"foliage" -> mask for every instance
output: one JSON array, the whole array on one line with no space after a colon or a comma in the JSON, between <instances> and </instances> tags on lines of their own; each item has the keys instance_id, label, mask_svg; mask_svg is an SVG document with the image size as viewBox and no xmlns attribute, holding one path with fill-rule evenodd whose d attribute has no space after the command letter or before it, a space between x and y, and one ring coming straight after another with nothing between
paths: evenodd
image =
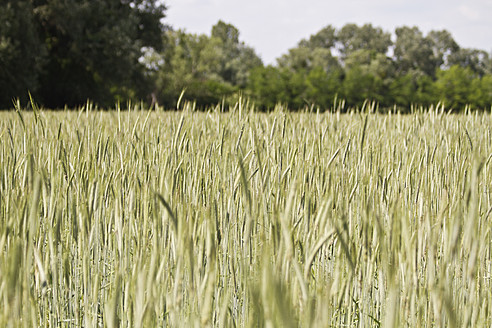
<instances>
[{"instance_id":1,"label":"foliage","mask_svg":"<svg viewBox=\"0 0 492 328\"><path fill-rule=\"evenodd\" d=\"M162 47L161 39L162 27L159 21L163 16L164 7L155 0L126 1L118 0L94 1L82 0L69 2L57 0L48 2L39 1L36 9L41 27L41 37L45 42L48 53L48 62L43 71L40 79L41 87L40 92L43 96L43 102L50 107L58 107L66 104L72 106L85 102L88 94L96 102L106 106L114 103L114 98L130 99L140 96L138 87L145 88L143 72L139 61L142 47L153 47L157 49Z\"/></svg>"},{"instance_id":2,"label":"foliage","mask_svg":"<svg viewBox=\"0 0 492 328\"><path fill-rule=\"evenodd\" d=\"M34 19L34 13L31 1L8 0L0 2L0 108L5 107L10 107L14 98L20 98L22 102L26 102L28 98L27 90L35 91L39 86L39 74L45 58L45 49L36 34L36 25Z\"/></svg>"},{"instance_id":3,"label":"foliage","mask_svg":"<svg viewBox=\"0 0 492 328\"><path fill-rule=\"evenodd\" d=\"M396 35L396 39L394 47L394 54L397 71L401 74L406 74L411 71L420 72L432 77L439 66L438 60L434 56L430 42L430 40L425 38L422 32L416 27L400 27L395 30Z\"/></svg>"},{"instance_id":4,"label":"foliage","mask_svg":"<svg viewBox=\"0 0 492 328\"><path fill-rule=\"evenodd\" d=\"M342 58L346 58L355 51L362 50L366 50L373 51L377 53L386 54L392 43L390 33L384 31L378 27L374 27L370 24L366 24L360 27L355 24L345 24L337 33L337 39L340 44L340 51L342 55Z\"/></svg>"},{"instance_id":5,"label":"foliage","mask_svg":"<svg viewBox=\"0 0 492 328\"><path fill-rule=\"evenodd\" d=\"M257 105L261 108L273 109L277 103L281 103L283 102L287 103L291 100L287 98L285 93L286 87L285 86L287 79L283 77L289 74L287 70L282 71L278 68L270 65L266 67L258 67L252 70L250 75L248 87L249 94L255 101Z\"/></svg>"},{"instance_id":6,"label":"foliage","mask_svg":"<svg viewBox=\"0 0 492 328\"><path fill-rule=\"evenodd\" d=\"M462 67L470 68L472 72L479 75L479 76L490 75L492 74L492 69L491 60L488 53L482 50L474 49L460 49L453 53L448 57L449 65L458 65Z\"/></svg>"},{"instance_id":7,"label":"foliage","mask_svg":"<svg viewBox=\"0 0 492 328\"><path fill-rule=\"evenodd\" d=\"M323 109L331 108L335 99L345 99L348 106L362 106L367 99L375 101L382 107L391 108L396 105L400 111L409 111L411 107L428 106L442 101L457 111L461 110L467 105L477 108L490 108L491 104L488 90L491 62L486 52L474 49L461 49L446 30L432 31L425 35L416 27L400 27L395 30L396 40L393 45L389 34L369 24L360 27L354 24L348 24L338 30L329 25L310 37L300 41L297 47L293 48L277 59L277 66L256 69L251 73L248 88L249 94L261 109L274 108L277 103L288 104L290 108L296 109L313 104ZM466 74L457 71L456 65L462 68L469 68Z\"/></svg>"},{"instance_id":8,"label":"foliage","mask_svg":"<svg viewBox=\"0 0 492 328\"><path fill-rule=\"evenodd\" d=\"M306 98L308 104L329 104L334 102L341 90L340 89L342 71L341 69L331 70L327 73L322 67L318 66L310 71L305 78Z\"/></svg>"},{"instance_id":9,"label":"foliage","mask_svg":"<svg viewBox=\"0 0 492 328\"><path fill-rule=\"evenodd\" d=\"M8 2L3 7L8 9L2 12L8 24L7 30L2 32L2 43L11 49L11 55L0 53L0 69L6 69L27 66L15 75L7 74L7 84L12 84L16 89L2 91L1 106L8 106L7 99L27 95L28 90L37 95L37 99L46 106L53 108L79 105L86 102L88 98L104 106L113 105L115 100L144 97L148 84L144 68L139 62L143 47L152 47L158 50L162 48L161 36L164 28L160 20L164 17L165 6L156 0L108 0L100 1L78 0L71 1L57 0L17 0Z\"/></svg>"},{"instance_id":10,"label":"foliage","mask_svg":"<svg viewBox=\"0 0 492 328\"><path fill-rule=\"evenodd\" d=\"M239 41L239 31L232 25L219 21L212 29L211 36L190 34L181 30L175 31L169 30L166 34L167 47L162 51L148 53L144 59L147 66L153 68L153 76L156 81L156 86L154 93L157 101L167 107L172 108L182 91L185 90L185 99L193 100L200 106L204 106L218 103L225 97L231 97L234 93L245 89L250 73L253 69L262 65L261 59L257 56L252 48Z\"/></svg>"},{"instance_id":11,"label":"foliage","mask_svg":"<svg viewBox=\"0 0 492 328\"><path fill-rule=\"evenodd\" d=\"M234 103L242 94L250 97L260 110L270 110L280 103L294 110L306 107L315 107L323 110L337 107L335 100L344 99L347 106L361 107L367 99L375 101L383 108L395 108L405 113L415 106L429 106L442 101L456 112L468 105L474 108L491 109L489 81L492 74L492 56L483 50L461 48L447 30L434 30L425 34L416 27L401 26L395 29L395 42L391 38L391 33L369 24L362 25L348 24L338 29L330 25L304 39L277 59L276 65L264 66L255 50L241 41L239 30L231 24L219 20L212 28L210 35L197 35L169 28L161 23L166 7L158 0L110 0L100 1L78 0L30 0L8 1L1 4L0 19L6 22L0 28L0 107L11 108L13 98L20 98L22 104L28 100L28 90L44 106L56 108L84 104L88 99L106 108L129 99L142 100L149 104L159 104L167 108L175 108L177 99L184 93L184 99L193 101L202 109L221 103Z\"/></svg>"},{"instance_id":12,"label":"foliage","mask_svg":"<svg viewBox=\"0 0 492 328\"><path fill-rule=\"evenodd\" d=\"M469 67L463 67L458 65L454 65L447 70L443 70L439 71L437 81L435 82L437 94L441 97L439 100L443 101L450 107L458 111L468 105L478 108L490 108L492 97L492 75L488 75L481 77Z\"/></svg>"},{"instance_id":13,"label":"foliage","mask_svg":"<svg viewBox=\"0 0 492 328\"><path fill-rule=\"evenodd\" d=\"M219 55L219 61L221 65L218 73L222 80L231 84L242 88L246 85L249 72L251 69L262 65L262 62L253 49L247 46L242 42L239 41L239 32L237 28L230 24L227 24L220 20L217 24L212 27L211 38L213 40L217 40L218 51Z\"/></svg>"}]
</instances>

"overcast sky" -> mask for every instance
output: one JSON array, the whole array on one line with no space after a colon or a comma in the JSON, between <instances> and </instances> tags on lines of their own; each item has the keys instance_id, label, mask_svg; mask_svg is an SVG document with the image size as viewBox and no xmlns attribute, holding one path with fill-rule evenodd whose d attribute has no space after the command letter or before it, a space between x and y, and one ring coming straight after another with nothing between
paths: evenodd
<instances>
[{"instance_id":1,"label":"overcast sky","mask_svg":"<svg viewBox=\"0 0 492 328\"><path fill-rule=\"evenodd\" d=\"M164 0L168 7L166 23L177 29L182 28L188 32L210 34L211 27L220 19L237 27L240 32L240 39L254 48L266 64L274 64L276 58L285 53L302 39L307 37L329 24L339 28L348 23L355 23L359 25L370 23L392 33L395 27L404 25L417 26L425 33L431 30L445 29L449 31L460 46L477 48L492 52L492 0L471 0L467 1L447 0L344 0L333 1L313 0Z\"/></svg>"}]
</instances>

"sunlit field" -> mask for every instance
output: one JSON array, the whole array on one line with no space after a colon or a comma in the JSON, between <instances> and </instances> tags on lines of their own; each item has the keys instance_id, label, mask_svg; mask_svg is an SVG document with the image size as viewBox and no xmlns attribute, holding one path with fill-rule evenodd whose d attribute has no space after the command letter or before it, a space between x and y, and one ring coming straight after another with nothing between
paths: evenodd
<instances>
[{"instance_id":1,"label":"sunlit field","mask_svg":"<svg viewBox=\"0 0 492 328\"><path fill-rule=\"evenodd\" d=\"M0 112L0 327L345 327L492 327L492 117L490 113L448 114L439 108L407 115L375 113L369 109L345 114L308 112L292 113L278 106L272 113L255 113L248 104L241 102L223 114L220 108L206 112L194 112L189 104L175 112L130 110L104 112L85 109L73 112L27 111Z\"/></svg>"}]
</instances>

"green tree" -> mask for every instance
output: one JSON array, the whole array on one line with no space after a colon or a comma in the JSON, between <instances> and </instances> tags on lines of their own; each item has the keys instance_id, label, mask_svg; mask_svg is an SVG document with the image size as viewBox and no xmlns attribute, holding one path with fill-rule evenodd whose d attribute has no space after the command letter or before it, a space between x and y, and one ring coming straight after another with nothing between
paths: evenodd
<instances>
[{"instance_id":1,"label":"green tree","mask_svg":"<svg viewBox=\"0 0 492 328\"><path fill-rule=\"evenodd\" d=\"M0 52L0 108L11 108L13 98L20 98L23 103L27 101L28 91L36 95L39 85L38 78L41 67L45 59L45 49L38 37L36 30L36 24L34 18L33 8L30 1L9 0L1 2L0 7Z\"/></svg>"},{"instance_id":2,"label":"green tree","mask_svg":"<svg viewBox=\"0 0 492 328\"><path fill-rule=\"evenodd\" d=\"M340 65L336 57L333 56L330 49L318 47L319 48L310 48L303 46L298 46L298 47L290 49L288 53L280 57L277 61L279 67L288 69L295 71L304 70L308 72L315 68L321 68L327 72L340 69Z\"/></svg>"},{"instance_id":3,"label":"green tree","mask_svg":"<svg viewBox=\"0 0 492 328\"><path fill-rule=\"evenodd\" d=\"M492 75L488 74L481 77L476 77L473 81L471 87L472 91L470 95L470 103L476 108L488 110L492 110Z\"/></svg>"},{"instance_id":4,"label":"green tree","mask_svg":"<svg viewBox=\"0 0 492 328\"><path fill-rule=\"evenodd\" d=\"M280 98L285 102L289 104L293 110L297 110L305 107L305 106L310 104L306 97L306 78L307 72L302 70L293 72L288 70L282 70L282 78L286 82L284 86L284 92L280 94L284 96Z\"/></svg>"},{"instance_id":5,"label":"green tree","mask_svg":"<svg viewBox=\"0 0 492 328\"><path fill-rule=\"evenodd\" d=\"M333 27L329 25L307 39L301 40L295 48L289 49L289 52L277 59L278 66L282 72L281 76L285 79L284 84L285 91L282 99L289 102L294 108L304 107L306 105L315 104L323 108L328 108L339 91L340 87L341 75L342 69L339 60L332 53L336 40L336 31Z\"/></svg>"},{"instance_id":6,"label":"green tree","mask_svg":"<svg viewBox=\"0 0 492 328\"><path fill-rule=\"evenodd\" d=\"M437 31L431 31L424 37L423 33L416 27L408 27L404 26L395 29L396 39L394 47L394 55L399 74L405 74L412 71L422 72L434 78L438 68L448 68L453 65L449 63L448 58L451 58L455 53L459 51L459 47L449 32L445 30Z\"/></svg>"},{"instance_id":7,"label":"green tree","mask_svg":"<svg viewBox=\"0 0 492 328\"><path fill-rule=\"evenodd\" d=\"M377 52L373 50L364 49L360 49L351 53L345 60L345 78L343 82L343 94L349 105L359 106L367 99L378 101L383 106L388 106L392 105L391 100L388 96L391 83L393 82L393 74L394 69L392 61L385 54Z\"/></svg>"},{"instance_id":8,"label":"green tree","mask_svg":"<svg viewBox=\"0 0 492 328\"><path fill-rule=\"evenodd\" d=\"M174 106L181 92L186 89L185 95L187 99L196 101L198 105L202 106L220 101L221 97L226 96L232 92L232 86L222 80L219 74L221 67L220 58L217 53L217 39L212 40L205 35L189 34L182 30L175 31L169 30L164 37L168 42L168 46L161 52L147 52L144 61L148 67L153 69L153 75L156 82L154 94L157 101L168 108ZM211 90L223 90L220 94L213 95Z\"/></svg>"},{"instance_id":9,"label":"green tree","mask_svg":"<svg viewBox=\"0 0 492 328\"><path fill-rule=\"evenodd\" d=\"M451 34L446 30L439 30L441 31L432 30L427 34L426 39L430 45L433 53L433 58L435 62L436 68L443 66L448 68L453 65L448 63L448 57L460 50L459 45L455 41Z\"/></svg>"},{"instance_id":10,"label":"green tree","mask_svg":"<svg viewBox=\"0 0 492 328\"><path fill-rule=\"evenodd\" d=\"M334 100L338 95L340 91L342 69L328 71L327 73L322 67L316 67L307 74L305 81L306 88L305 93L306 99L308 103L312 103L317 105L324 109L330 108L332 105Z\"/></svg>"},{"instance_id":11,"label":"green tree","mask_svg":"<svg viewBox=\"0 0 492 328\"><path fill-rule=\"evenodd\" d=\"M367 99L373 99L374 93L374 88L377 84L376 77L367 72L364 68L359 65L355 65L345 70L345 77L343 81L342 92L343 90L342 96L346 99L348 106L359 106Z\"/></svg>"},{"instance_id":12,"label":"green tree","mask_svg":"<svg viewBox=\"0 0 492 328\"><path fill-rule=\"evenodd\" d=\"M415 101L416 91L416 85L413 74L409 73L397 76L393 80L389 87L389 96L394 104L403 108L407 108Z\"/></svg>"},{"instance_id":13,"label":"green tree","mask_svg":"<svg viewBox=\"0 0 492 328\"><path fill-rule=\"evenodd\" d=\"M140 62L144 46L160 50L163 45L161 36L165 27L161 23L166 7L158 0L110 0L100 1L78 0L67 1L63 0L33 0L40 38L44 41L48 56L39 78L41 100L49 107L74 106L85 102L87 97L104 106L113 105L115 99L143 98L149 85L145 75L145 68Z\"/></svg>"},{"instance_id":14,"label":"green tree","mask_svg":"<svg viewBox=\"0 0 492 328\"><path fill-rule=\"evenodd\" d=\"M286 96L285 91L285 85L287 81L285 78L286 73L282 74L279 68L270 65L266 67L257 67L252 69L248 83L248 93L254 100L256 105L260 108L264 110L272 109L280 102L288 103L289 101Z\"/></svg>"},{"instance_id":15,"label":"green tree","mask_svg":"<svg viewBox=\"0 0 492 328\"><path fill-rule=\"evenodd\" d=\"M333 26L329 25L320 30L319 32L315 34L310 36L309 39L304 39L299 42L299 47L303 47L311 49L316 49L321 48L326 49L330 49L334 47L336 43L337 39L337 31Z\"/></svg>"},{"instance_id":16,"label":"green tree","mask_svg":"<svg viewBox=\"0 0 492 328\"><path fill-rule=\"evenodd\" d=\"M394 49L394 56L398 74L404 75L413 71L420 72L433 77L436 69L439 65L434 56L430 40L426 39L421 31L416 27L408 27L404 26L395 29L396 39Z\"/></svg>"},{"instance_id":17,"label":"green tree","mask_svg":"<svg viewBox=\"0 0 492 328\"><path fill-rule=\"evenodd\" d=\"M412 70L403 75L397 75L391 83L388 96L391 100L393 104L399 106L404 112L409 110L411 105L418 105L429 106L439 101L438 97L436 97L435 84L432 78L420 71Z\"/></svg>"},{"instance_id":18,"label":"green tree","mask_svg":"<svg viewBox=\"0 0 492 328\"><path fill-rule=\"evenodd\" d=\"M336 36L339 46L339 50L343 59L347 58L352 52L359 50L367 50L382 54L386 54L389 48L392 44L391 38L391 34L382 30L380 27L374 27L370 24L366 24L360 27L355 24L347 24L338 31Z\"/></svg>"},{"instance_id":19,"label":"green tree","mask_svg":"<svg viewBox=\"0 0 492 328\"><path fill-rule=\"evenodd\" d=\"M457 65L470 68L472 71L480 76L484 76L486 74L492 74L491 68L489 65L490 60L489 55L486 51L481 50L477 49L459 49L459 50L451 54L448 59L450 66Z\"/></svg>"},{"instance_id":20,"label":"green tree","mask_svg":"<svg viewBox=\"0 0 492 328\"><path fill-rule=\"evenodd\" d=\"M222 79L232 85L241 87L242 88L246 86L250 69L263 65L261 60L251 47L246 46L244 42L240 42L239 37L240 34L238 29L232 25L219 20L217 24L212 27L211 38L220 41L216 43L217 49L217 54L220 59L221 65L218 73Z\"/></svg>"},{"instance_id":21,"label":"green tree","mask_svg":"<svg viewBox=\"0 0 492 328\"><path fill-rule=\"evenodd\" d=\"M423 74L418 74L416 78L417 90L415 100L415 104L429 106L436 103L441 100L433 78L427 75Z\"/></svg>"},{"instance_id":22,"label":"green tree","mask_svg":"<svg viewBox=\"0 0 492 328\"><path fill-rule=\"evenodd\" d=\"M186 89L185 98L194 101L201 107L218 104L223 98L231 97L235 92L246 88L251 70L262 65L261 60L252 49L239 40L239 31L233 26L220 21L212 29L211 36L203 35L189 34L182 30L176 31L169 30L164 37L168 46L161 52L148 52L144 60L147 67L153 69L153 75L156 81L156 87L154 93L157 101L167 107L173 107L182 90Z\"/></svg>"},{"instance_id":23,"label":"green tree","mask_svg":"<svg viewBox=\"0 0 492 328\"><path fill-rule=\"evenodd\" d=\"M472 86L474 78L474 75L470 68L465 68L455 65L446 70L439 70L437 74L437 79L435 83L436 91L439 96L439 100L444 101L445 105L449 108L460 111L464 108L464 106L471 103Z\"/></svg>"}]
</instances>

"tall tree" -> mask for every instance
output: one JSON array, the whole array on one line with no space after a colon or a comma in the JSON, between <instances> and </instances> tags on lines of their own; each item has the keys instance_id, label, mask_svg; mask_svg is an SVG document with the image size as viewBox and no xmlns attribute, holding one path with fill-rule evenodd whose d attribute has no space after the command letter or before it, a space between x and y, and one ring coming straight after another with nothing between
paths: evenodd
<instances>
[{"instance_id":1,"label":"tall tree","mask_svg":"<svg viewBox=\"0 0 492 328\"><path fill-rule=\"evenodd\" d=\"M430 45L433 52L433 56L436 63L437 68L444 66L448 68L453 65L449 65L448 61L448 57L452 55L458 51L459 47L450 33L446 30L439 30L441 31L432 30L427 34L426 38L429 42Z\"/></svg>"},{"instance_id":2,"label":"tall tree","mask_svg":"<svg viewBox=\"0 0 492 328\"><path fill-rule=\"evenodd\" d=\"M351 53L347 58L345 62L345 78L343 82L343 94L346 98L349 105L361 105L364 100L369 99L378 101L382 105L386 106L391 105L387 96L390 86L393 81L393 72L394 68L391 59L384 54L372 50L364 49L360 49Z\"/></svg>"},{"instance_id":3,"label":"tall tree","mask_svg":"<svg viewBox=\"0 0 492 328\"><path fill-rule=\"evenodd\" d=\"M378 53L386 54L389 48L392 44L391 38L391 34L384 31L378 27L374 27L370 24L366 24L360 27L355 24L347 24L337 32L337 39L339 43L339 49L343 59L347 58L352 52L359 50L367 50L374 51Z\"/></svg>"},{"instance_id":4,"label":"tall tree","mask_svg":"<svg viewBox=\"0 0 492 328\"><path fill-rule=\"evenodd\" d=\"M446 106L458 111L463 109L465 105L470 104L472 100L471 96L472 94L472 87L474 78L474 75L470 68L466 68L456 65L455 65L446 70L439 70L437 74L437 79L435 84L437 93L439 94L440 98L439 100L444 101Z\"/></svg>"},{"instance_id":5,"label":"tall tree","mask_svg":"<svg viewBox=\"0 0 492 328\"><path fill-rule=\"evenodd\" d=\"M330 49L318 47L310 48L301 45L297 47L290 49L288 53L277 59L278 65L279 67L291 69L292 71L305 70L308 72L315 68L321 68L327 72L341 68L337 58L333 56Z\"/></svg>"},{"instance_id":6,"label":"tall tree","mask_svg":"<svg viewBox=\"0 0 492 328\"><path fill-rule=\"evenodd\" d=\"M471 89L472 91L469 99L472 105L477 108L488 110L492 110L492 75L488 74L481 77L478 77L473 80Z\"/></svg>"},{"instance_id":7,"label":"tall tree","mask_svg":"<svg viewBox=\"0 0 492 328\"><path fill-rule=\"evenodd\" d=\"M38 37L36 30L36 25L34 19L33 7L30 1L8 0L0 2L0 109L5 108L11 108L13 98L20 98L24 103L27 99L28 91L35 95L39 85L38 80L39 72L45 58L45 49Z\"/></svg>"},{"instance_id":8,"label":"tall tree","mask_svg":"<svg viewBox=\"0 0 492 328\"><path fill-rule=\"evenodd\" d=\"M277 59L278 68L283 72L282 76L286 77L286 83L285 87L287 91L283 99L287 99L290 104L296 108L302 107L306 105L315 104L323 108L327 108L331 105L333 100L338 95L342 69L339 60L332 53L336 40L336 30L329 25L307 39L301 40L295 48L289 49L288 53Z\"/></svg>"},{"instance_id":9,"label":"tall tree","mask_svg":"<svg viewBox=\"0 0 492 328\"><path fill-rule=\"evenodd\" d=\"M232 85L223 81L219 73L222 66L221 60L217 52L219 40L211 40L208 36L204 35L189 34L182 30L177 31L167 31L165 38L169 41L169 45L163 51L151 57L146 58L148 66L155 67L154 75L157 82L155 93L158 102L169 108L174 106L181 92L186 89L186 97L191 100L196 101L198 105L203 106L218 102L224 96L231 94L233 90Z\"/></svg>"},{"instance_id":10,"label":"tall tree","mask_svg":"<svg viewBox=\"0 0 492 328\"><path fill-rule=\"evenodd\" d=\"M449 67L448 58L458 51L459 47L447 30L435 31L430 31L426 36L416 27L408 27L404 26L395 29L396 38L394 49L394 55L399 74L405 74L412 71L422 72L434 78L438 68L445 67Z\"/></svg>"},{"instance_id":11,"label":"tall tree","mask_svg":"<svg viewBox=\"0 0 492 328\"><path fill-rule=\"evenodd\" d=\"M340 90L342 70L341 69L326 71L321 67L316 67L308 73L305 79L305 97L307 102L315 104L324 109L330 108L335 98L339 96Z\"/></svg>"},{"instance_id":12,"label":"tall tree","mask_svg":"<svg viewBox=\"0 0 492 328\"><path fill-rule=\"evenodd\" d=\"M486 74L492 74L491 68L489 64L491 59L486 51L477 49L467 49L463 48L449 55L448 60L450 66L457 65L470 68L472 71L482 77Z\"/></svg>"},{"instance_id":13,"label":"tall tree","mask_svg":"<svg viewBox=\"0 0 492 328\"><path fill-rule=\"evenodd\" d=\"M416 26L412 27L403 26L395 29L396 38L394 50L395 63L399 74L403 75L413 71L420 72L433 77L436 69L439 65L434 56L431 41L425 38L423 34Z\"/></svg>"},{"instance_id":14,"label":"tall tree","mask_svg":"<svg viewBox=\"0 0 492 328\"><path fill-rule=\"evenodd\" d=\"M333 26L329 25L320 30L319 32L315 34L310 36L309 39L304 39L299 42L299 46L308 48L313 49L322 48L326 49L330 49L334 47L337 40L336 30Z\"/></svg>"},{"instance_id":15,"label":"tall tree","mask_svg":"<svg viewBox=\"0 0 492 328\"><path fill-rule=\"evenodd\" d=\"M33 0L34 8L39 26L41 40L44 40L48 54L47 61L40 75L40 94L45 105L50 107L73 106L83 103L89 97L102 105L112 105L115 98L123 98L142 97L146 82L143 65L139 62L144 46L159 49L163 46L161 37L164 27L161 22L166 8L159 0L107 0L101 1L79 0Z\"/></svg>"},{"instance_id":16,"label":"tall tree","mask_svg":"<svg viewBox=\"0 0 492 328\"><path fill-rule=\"evenodd\" d=\"M247 82L249 71L253 68L262 65L262 61L251 47L249 47L239 40L239 30L234 26L219 20L219 22L212 27L211 38L219 41L217 44L218 50L217 52L221 59L221 63L222 63L219 74L223 80L233 85L245 87Z\"/></svg>"},{"instance_id":17,"label":"tall tree","mask_svg":"<svg viewBox=\"0 0 492 328\"><path fill-rule=\"evenodd\" d=\"M257 106L262 109L273 109L278 102L289 103L290 105L290 99L287 98L285 93L286 87L286 83L290 80L286 78L288 71L282 72L279 68L270 65L265 67L257 67L252 70L248 83L248 87L247 89L249 94L254 100Z\"/></svg>"},{"instance_id":18,"label":"tall tree","mask_svg":"<svg viewBox=\"0 0 492 328\"><path fill-rule=\"evenodd\" d=\"M247 86L250 73L255 67L262 66L261 60L252 49L239 40L239 31L232 25L219 21L212 29L211 36L203 35L189 34L182 30L176 31L168 30L165 37L168 41L165 49L158 53L149 52L145 59L146 65L154 69L153 75L157 81L155 93L158 101L168 107L174 106L176 100L182 91L186 88L186 97L203 107L219 102L222 98L232 96L234 92L243 89Z\"/></svg>"}]
</instances>

